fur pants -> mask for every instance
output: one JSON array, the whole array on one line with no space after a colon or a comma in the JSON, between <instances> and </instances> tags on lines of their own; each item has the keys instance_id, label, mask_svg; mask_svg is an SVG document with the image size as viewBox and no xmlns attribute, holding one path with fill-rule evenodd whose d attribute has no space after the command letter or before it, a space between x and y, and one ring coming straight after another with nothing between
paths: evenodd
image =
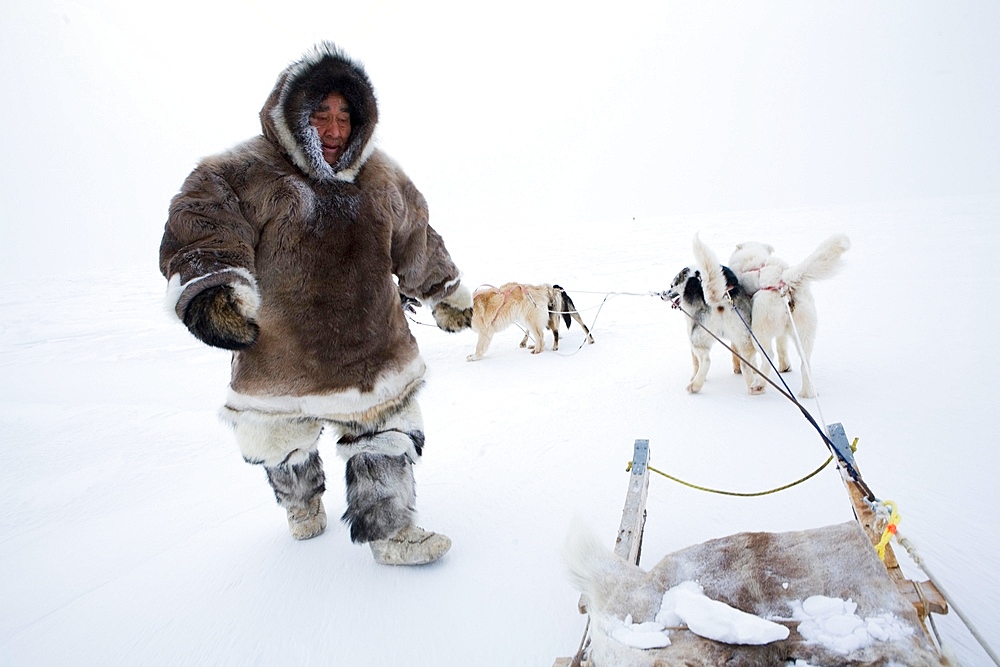
<instances>
[{"instance_id":1,"label":"fur pants","mask_svg":"<svg viewBox=\"0 0 1000 667\"><path fill-rule=\"evenodd\" d=\"M352 542L361 543L388 538L414 521L416 496L413 466L423 453L424 437L421 413L415 400L410 399L391 413L371 422L349 421L304 417L286 418L244 412L226 415L234 424L237 441L246 460L250 463L263 465L279 506L288 509L307 508L314 497L325 492L325 474L317 446L324 427L338 434L337 452L346 462L346 491L347 509L341 518L349 525Z\"/></svg>"}]
</instances>

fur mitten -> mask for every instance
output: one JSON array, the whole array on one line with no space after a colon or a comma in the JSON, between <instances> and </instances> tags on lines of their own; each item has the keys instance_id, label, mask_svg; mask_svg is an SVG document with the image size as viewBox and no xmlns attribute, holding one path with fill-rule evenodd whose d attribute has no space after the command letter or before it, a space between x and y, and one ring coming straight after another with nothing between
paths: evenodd
<instances>
[{"instance_id":1,"label":"fur mitten","mask_svg":"<svg viewBox=\"0 0 1000 667\"><path fill-rule=\"evenodd\" d=\"M439 328L449 332L456 332L470 327L472 315L472 295L464 285L460 285L448 296L433 306L432 313Z\"/></svg>"},{"instance_id":2,"label":"fur mitten","mask_svg":"<svg viewBox=\"0 0 1000 667\"><path fill-rule=\"evenodd\" d=\"M259 334L259 327L253 319L244 313L248 308L232 285L218 285L204 290L192 298L188 304L184 313L183 321L193 335L208 345L231 350L245 349L255 342Z\"/></svg>"}]
</instances>

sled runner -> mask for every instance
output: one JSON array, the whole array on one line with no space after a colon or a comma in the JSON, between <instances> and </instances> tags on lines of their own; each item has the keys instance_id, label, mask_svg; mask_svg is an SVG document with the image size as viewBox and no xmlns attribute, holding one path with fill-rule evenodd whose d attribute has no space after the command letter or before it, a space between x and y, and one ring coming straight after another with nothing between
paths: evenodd
<instances>
[{"instance_id":1,"label":"sled runner","mask_svg":"<svg viewBox=\"0 0 1000 667\"><path fill-rule=\"evenodd\" d=\"M950 667L927 627L929 613L947 614L949 605L931 581L916 582L905 578L886 538L886 517L878 516L867 499L870 493L861 481L842 425L833 423L828 432L842 464L839 468L850 495L856 520L819 528L785 533L741 533L701 543L667 555L647 572L627 566L617 580L634 583L628 594L609 595L600 609L583 595L578 610L588 616L587 630L575 656L557 659L552 667L653 667L739 665L752 666L789 664L871 666L890 664ZM649 609L634 609L638 600L650 601L688 580L697 581L709 599L787 628L787 637L754 645L713 640L692 631L694 622L664 628L670 645L639 649L637 644L621 641L622 619L637 613L636 623L649 620ZM614 550L616 557L638 566L644 529L649 472L648 440L636 440L625 504ZM856 643L829 640L829 636L817 635L825 625L855 628ZM824 618L809 616L830 605L845 605L850 614Z\"/></svg>"}]
</instances>

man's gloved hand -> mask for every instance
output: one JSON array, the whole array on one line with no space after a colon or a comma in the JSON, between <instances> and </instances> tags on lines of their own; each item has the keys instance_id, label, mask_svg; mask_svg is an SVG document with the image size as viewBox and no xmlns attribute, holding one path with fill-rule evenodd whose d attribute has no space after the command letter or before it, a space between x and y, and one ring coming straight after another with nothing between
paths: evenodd
<instances>
[{"instance_id":1,"label":"man's gloved hand","mask_svg":"<svg viewBox=\"0 0 1000 667\"><path fill-rule=\"evenodd\" d=\"M259 334L259 327L253 319L244 314L245 306L238 296L232 285L219 285L204 290L191 299L184 313L183 322L194 336L211 346L232 350L240 350L251 346L256 340Z\"/></svg>"},{"instance_id":2,"label":"man's gloved hand","mask_svg":"<svg viewBox=\"0 0 1000 667\"><path fill-rule=\"evenodd\" d=\"M439 328L449 332L458 332L471 326L472 310L472 295L466 287L460 284L457 289L444 299L433 306L432 313Z\"/></svg>"}]
</instances>

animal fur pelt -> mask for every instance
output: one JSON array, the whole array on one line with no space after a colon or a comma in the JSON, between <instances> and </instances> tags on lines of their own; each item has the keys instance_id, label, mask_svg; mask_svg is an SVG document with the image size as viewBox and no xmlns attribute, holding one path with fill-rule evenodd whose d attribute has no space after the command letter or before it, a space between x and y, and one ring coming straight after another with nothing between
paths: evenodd
<instances>
[{"instance_id":1,"label":"animal fur pelt","mask_svg":"<svg viewBox=\"0 0 1000 667\"><path fill-rule=\"evenodd\" d=\"M582 521L577 520L570 530L563 553L572 585L582 593L591 621L591 643L589 663L592 667L715 667L719 666L768 667L801 661L806 664L869 667L897 664L915 667L945 667L952 664L939 656L922 628L913 605L902 597L856 520L811 530L782 533L742 533L701 543L667 555L648 572L618 557L598 539ZM683 626L665 629L672 644L664 648L638 649L615 640L610 632L628 616L637 624L654 620L667 590L686 581L698 581L707 597L750 614L785 625L790 631L787 639L754 646L721 643L698 636ZM914 631L910 636L892 641L878 641L844 654L802 637L793 616L794 604L815 595L852 600L857 606L855 614L863 619L889 614Z\"/></svg>"},{"instance_id":2,"label":"animal fur pelt","mask_svg":"<svg viewBox=\"0 0 1000 667\"><path fill-rule=\"evenodd\" d=\"M851 247L847 235L837 234L826 239L806 258L793 266L775 255L773 246L757 241L738 244L728 262L746 291L752 295L752 331L758 343L771 360L775 360L778 371L785 372L791 369L788 353L788 340L793 337L793 323L801 342L800 350L802 382L799 396L806 398L816 396L809 365L816 335L818 318L814 298L809 287L811 282L829 278L836 274L842 266L842 256ZM759 367L766 377L770 373L770 364L765 360Z\"/></svg>"},{"instance_id":3,"label":"animal fur pelt","mask_svg":"<svg viewBox=\"0 0 1000 667\"><path fill-rule=\"evenodd\" d=\"M544 351L544 331L547 327L554 335L553 350L558 350L560 318L569 326L575 319L584 330L589 343L595 342L589 330L580 317L571 298L561 286L548 284L534 285L510 282L497 287L483 286L474 292L471 327L479 335L475 353L466 357L470 361L476 361L484 356L494 335L516 322L527 330L519 346L528 347L529 338L534 340L534 344L530 345L533 355Z\"/></svg>"},{"instance_id":4,"label":"animal fur pelt","mask_svg":"<svg viewBox=\"0 0 1000 667\"><path fill-rule=\"evenodd\" d=\"M743 359L734 358L733 371L742 374L751 395L764 392L764 380L751 369L755 356L755 350L749 328L752 317L750 297L746 293L733 272L728 267L721 265L715 255L696 235L694 241L695 264L681 270L675 277L663 298L672 302L674 308L682 308L688 316L688 329L693 365L693 375L686 389L692 393L698 393L703 388L711 362L710 351L715 340L708 331L728 340Z\"/></svg>"}]
</instances>

